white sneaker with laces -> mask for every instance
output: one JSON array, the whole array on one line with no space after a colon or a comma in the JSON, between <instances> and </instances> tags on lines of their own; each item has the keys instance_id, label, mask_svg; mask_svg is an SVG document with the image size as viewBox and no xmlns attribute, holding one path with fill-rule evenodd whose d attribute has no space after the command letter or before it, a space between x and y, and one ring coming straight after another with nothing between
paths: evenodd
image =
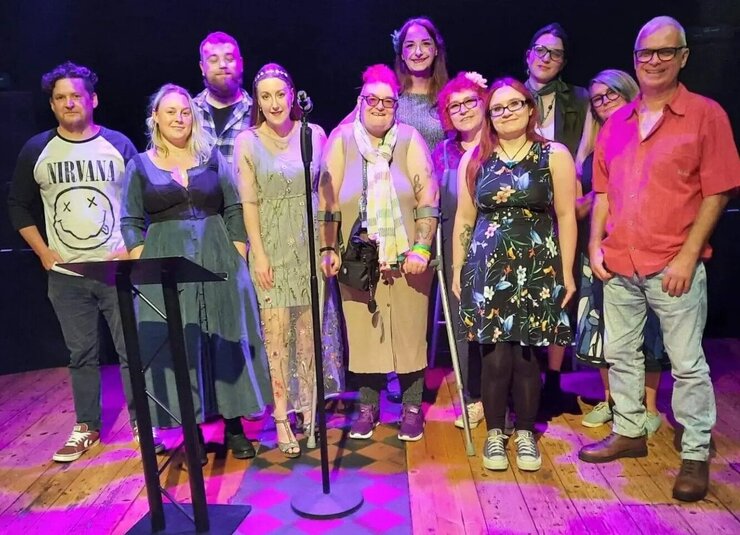
<instances>
[{"instance_id":1,"label":"white sneaker with laces","mask_svg":"<svg viewBox=\"0 0 740 535\"><path fill-rule=\"evenodd\" d=\"M509 464L506 453L505 442L506 437L500 429L493 429L488 431L488 435L483 452L483 466L490 470L506 470Z\"/></svg>"},{"instance_id":2,"label":"white sneaker with laces","mask_svg":"<svg viewBox=\"0 0 740 535\"><path fill-rule=\"evenodd\" d=\"M534 434L530 431L518 430L514 439L517 450L517 465L520 470L527 471L536 471L540 469L542 462L541 457Z\"/></svg>"},{"instance_id":3,"label":"white sneaker with laces","mask_svg":"<svg viewBox=\"0 0 740 535\"><path fill-rule=\"evenodd\" d=\"M100 435L99 431L89 429L87 424L82 423L74 426L73 430L64 446L53 455L52 459L57 462L71 462L78 459L85 452L99 443Z\"/></svg>"},{"instance_id":4,"label":"white sneaker with laces","mask_svg":"<svg viewBox=\"0 0 740 535\"><path fill-rule=\"evenodd\" d=\"M474 430L484 418L484 413L483 406L481 401L477 401L466 405L466 406L470 428ZM464 424L462 414L455 419L454 423L455 427L462 429L464 428Z\"/></svg>"}]
</instances>

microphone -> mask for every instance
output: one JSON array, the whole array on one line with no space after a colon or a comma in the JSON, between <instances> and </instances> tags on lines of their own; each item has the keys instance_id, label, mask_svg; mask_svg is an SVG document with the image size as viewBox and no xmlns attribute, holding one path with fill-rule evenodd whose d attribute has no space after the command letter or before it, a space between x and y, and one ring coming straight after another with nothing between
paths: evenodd
<instances>
[{"instance_id":1,"label":"microphone","mask_svg":"<svg viewBox=\"0 0 740 535\"><path fill-rule=\"evenodd\" d=\"M305 91L301 90L297 92L297 98L298 104L305 115L311 112L313 108L313 104L311 99Z\"/></svg>"}]
</instances>

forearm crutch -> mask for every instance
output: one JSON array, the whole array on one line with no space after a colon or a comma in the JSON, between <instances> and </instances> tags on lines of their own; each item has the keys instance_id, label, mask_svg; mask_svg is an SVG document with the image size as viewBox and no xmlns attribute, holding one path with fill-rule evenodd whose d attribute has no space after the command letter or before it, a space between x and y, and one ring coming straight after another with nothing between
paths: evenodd
<instances>
[{"instance_id":1,"label":"forearm crutch","mask_svg":"<svg viewBox=\"0 0 740 535\"><path fill-rule=\"evenodd\" d=\"M436 270L438 281L438 290L440 294L445 321L445 325L454 373L457 387L458 399L461 409L464 428L464 433L466 452L469 457L475 455L472 439L470 424L463 392L463 386L457 349L453 318L451 313L444 273L444 263L441 222L439 220L436 231L436 259L429 264ZM421 209L417 209L415 217L425 217L420 214ZM439 211L435 216L439 218Z\"/></svg>"}]
</instances>

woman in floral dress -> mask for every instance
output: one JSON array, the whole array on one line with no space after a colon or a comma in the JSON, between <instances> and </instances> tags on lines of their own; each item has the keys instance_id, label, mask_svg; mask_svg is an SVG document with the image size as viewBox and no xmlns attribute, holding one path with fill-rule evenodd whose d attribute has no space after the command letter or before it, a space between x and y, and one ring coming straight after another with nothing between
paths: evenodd
<instances>
[{"instance_id":1,"label":"woman in floral dress","mask_svg":"<svg viewBox=\"0 0 740 535\"><path fill-rule=\"evenodd\" d=\"M576 241L575 196L575 171L572 156L562 144L544 141L535 131L537 116L533 97L521 83L509 77L495 81L485 102L490 120L485 122L478 147L463 157L458 174L458 209L456 214L453 250L453 289L460 297L460 315L467 329L467 339L481 343L483 358L482 399L489 434L484 451L484 467L501 471L508 467L503 432L507 400L511 391L517 416L517 466L523 470L538 470L541 465L541 457L533 434L540 393L540 370L532 346L565 345L572 339L567 313L562 309L574 295L573 265ZM557 215L559 233L555 233L552 211Z\"/></svg>"},{"instance_id":2,"label":"woman in floral dress","mask_svg":"<svg viewBox=\"0 0 740 535\"><path fill-rule=\"evenodd\" d=\"M242 132L236 139L234 163L244 205L245 224L250 243L250 270L256 284L274 394L273 417L276 423L278 447L287 458L300 456L300 447L289 424L288 413L295 411L302 413L307 424L311 421L315 378L310 286L310 267L305 182L300 143L300 110L297 105L295 87L291 77L283 67L269 62L257 72L253 85L254 105L252 109L251 128ZM338 294L331 280L328 285L321 284L320 293L327 297L321 304L323 310L322 333L325 394L337 394L343 387L342 367L343 351L338 316ZM312 178L317 179L322 149L327 137L319 125L309 124L312 134Z\"/></svg>"}]
</instances>

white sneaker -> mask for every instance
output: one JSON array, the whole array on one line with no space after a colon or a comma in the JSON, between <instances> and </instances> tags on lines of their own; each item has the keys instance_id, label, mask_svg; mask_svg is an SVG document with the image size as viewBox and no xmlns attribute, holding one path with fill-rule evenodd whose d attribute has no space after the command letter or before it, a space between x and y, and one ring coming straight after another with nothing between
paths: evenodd
<instances>
[{"instance_id":1,"label":"white sneaker","mask_svg":"<svg viewBox=\"0 0 740 535\"><path fill-rule=\"evenodd\" d=\"M660 413L652 413L648 411L646 413L646 418L645 427L647 434L649 437L656 433L661 426L662 422L662 418Z\"/></svg>"},{"instance_id":2,"label":"white sneaker","mask_svg":"<svg viewBox=\"0 0 740 535\"><path fill-rule=\"evenodd\" d=\"M72 462L82 456L85 452L99 443L100 439L100 432L89 428L87 424L75 424L72 432L64 446L53 455L52 459L57 462Z\"/></svg>"},{"instance_id":3,"label":"white sneaker","mask_svg":"<svg viewBox=\"0 0 740 535\"><path fill-rule=\"evenodd\" d=\"M481 401L475 401L477 402L470 403L466 405L469 423L471 429L475 429L484 418L484 413L483 406ZM455 427L462 429L464 428L463 418L461 414L455 419L454 423Z\"/></svg>"},{"instance_id":4,"label":"white sneaker","mask_svg":"<svg viewBox=\"0 0 740 535\"><path fill-rule=\"evenodd\" d=\"M531 431L518 430L514 439L517 450L517 465L520 470L527 471L538 471L541 467L542 461L535 437Z\"/></svg>"},{"instance_id":5,"label":"white sneaker","mask_svg":"<svg viewBox=\"0 0 740 535\"><path fill-rule=\"evenodd\" d=\"M506 437L500 429L488 430L488 435L483 452L483 466L490 470L507 470L509 463L506 455L505 442Z\"/></svg>"}]
</instances>

